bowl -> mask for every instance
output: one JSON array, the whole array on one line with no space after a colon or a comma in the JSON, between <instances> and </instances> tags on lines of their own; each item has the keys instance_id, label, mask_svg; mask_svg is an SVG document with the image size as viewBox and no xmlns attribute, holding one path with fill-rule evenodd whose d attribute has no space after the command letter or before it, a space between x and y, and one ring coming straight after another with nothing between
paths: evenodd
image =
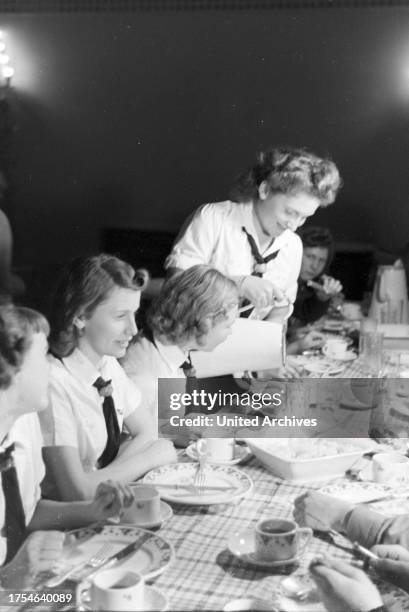
<instances>
[{"instance_id":1,"label":"bowl","mask_svg":"<svg viewBox=\"0 0 409 612\"><path fill-rule=\"evenodd\" d=\"M246 442L255 456L266 469L282 479L294 481L302 481L321 480L343 475L363 454L377 446L375 442L368 439L354 438L316 438L268 439L246 438Z\"/></svg>"}]
</instances>

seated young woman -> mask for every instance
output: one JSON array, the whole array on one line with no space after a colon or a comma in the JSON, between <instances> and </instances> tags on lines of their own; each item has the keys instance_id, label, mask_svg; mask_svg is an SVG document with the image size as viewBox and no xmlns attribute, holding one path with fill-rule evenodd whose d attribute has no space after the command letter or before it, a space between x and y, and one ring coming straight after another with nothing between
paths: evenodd
<instances>
[{"instance_id":1,"label":"seated young woman","mask_svg":"<svg viewBox=\"0 0 409 612\"><path fill-rule=\"evenodd\" d=\"M170 441L158 440L154 421L140 401L140 393L116 360L124 355L128 344L137 331L134 318L140 302L140 294L146 280L128 264L111 255L102 255L77 259L69 265L57 286L52 307L50 346L52 355L49 406L40 416L44 439L44 455L47 471L43 492L46 497L64 500L91 499L98 484L108 478L125 482L135 480L154 467L176 461L176 451ZM124 429L131 439L121 443L121 434Z\"/></svg>"},{"instance_id":2,"label":"seated young woman","mask_svg":"<svg viewBox=\"0 0 409 612\"><path fill-rule=\"evenodd\" d=\"M238 291L235 283L216 270L206 265L196 265L186 270L178 272L166 280L159 295L147 315L147 326L131 342L124 357L121 362L126 372L142 392L143 404L148 407L152 416L157 420L158 406L158 378L184 379L190 351L211 351L228 337L238 313Z\"/></svg>"},{"instance_id":3,"label":"seated young woman","mask_svg":"<svg viewBox=\"0 0 409 612\"><path fill-rule=\"evenodd\" d=\"M29 586L38 572L49 570L60 557L65 534L56 530L79 527L117 514L122 505L129 505L134 497L129 487L111 482L98 485L93 502L67 503L41 499L40 485L45 472L41 454L41 431L36 413L46 407L49 373L47 336L49 331L48 323L42 315L29 309L3 305L0 309L0 408L2 417L0 421L0 483L0 583L3 588L21 588Z\"/></svg>"},{"instance_id":4,"label":"seated young woman","mask_svg":"<svg viewBox=\"0 0 409 612\"><path fill-rule=\"evenodd\" d=\"M292 315L289 320L287 354L294 354L311 349L320 348L325 343L325 337L320 332L313 330L300 334L301 328L314 322L326 314L331 304L341 296L342 286L340 282L327 274L328 269L332 261L334 253L334 243L332 235L328 229L321 227L310 226L299 231L303 246L303 250L300 274L298 280L297 292Z\"/></svg>"}]
</instances>

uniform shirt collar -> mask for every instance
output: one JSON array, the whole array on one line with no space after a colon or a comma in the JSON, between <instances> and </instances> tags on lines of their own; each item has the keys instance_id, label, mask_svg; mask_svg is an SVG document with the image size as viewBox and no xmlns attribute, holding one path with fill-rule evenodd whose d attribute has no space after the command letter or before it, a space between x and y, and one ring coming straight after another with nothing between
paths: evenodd
<instances>
[{"instance_id":1,"label":"uniform shirt collar","mask_svg":"<svg viewBox=\"0 0 409 612\"><path fill-rule=\"evenodd\" d=\"M161 356L171 369L176 369L180 368L182 364L186 361L188 354L180 349L177 345L173 344L168 345L161 342L154 333L154 339L157 349Z\"/></svg>"},{"instance_id":2,"label":"uniform shirt collar","mask_svg":"<svg viewBox=\"0 0 409 612\"><path fill-rule=\"evenodd\" d=\"M62 359L64 365L70 373L72 373L74 377L80 380L91 387L100 375L105 379L104 373L109 361L109 357L105 356L102 359L98 370L91 361L77 348L69 356Z\"/></svg>"}]
</instances>

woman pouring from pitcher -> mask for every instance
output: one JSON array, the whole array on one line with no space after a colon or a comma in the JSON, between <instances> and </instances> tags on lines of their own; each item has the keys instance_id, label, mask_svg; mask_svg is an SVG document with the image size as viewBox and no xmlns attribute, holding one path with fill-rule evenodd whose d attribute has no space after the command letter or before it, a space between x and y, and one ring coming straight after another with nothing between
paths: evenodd
<instances>
[{"instance_id":1,"label":"woman pouring from pitcher","mask_svg":"<svg viewBox=\"0 0 409 612\"><path fill-rule=\"evenodd\" d=\"M291 313L296 294L302 256L302 242L295 232L320 207L328 206L334 201L341 184L341 179L336 165L329 158L321 158L305 149L295 148L270 148L258 154L257 163L238 178L229 201L206 204L195 211L179 235L165 264L168 269L186 269L197 264L208 264L234 280L238 287L243 306L248 306L247 313L253 318L282 321Z\"/></svg>"}]
</instances>

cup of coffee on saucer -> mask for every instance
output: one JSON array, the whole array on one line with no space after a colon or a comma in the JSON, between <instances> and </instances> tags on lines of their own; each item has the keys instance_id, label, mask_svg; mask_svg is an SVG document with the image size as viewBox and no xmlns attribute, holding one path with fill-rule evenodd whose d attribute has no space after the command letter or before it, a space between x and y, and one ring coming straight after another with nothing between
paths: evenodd
<instances>
[{"instance_id":1,"label":"cup of coffee on saucer","mask_svg":"<svg viewBox=\"0 0 409 612\"><path fill-rule=\"evenodd\" d=\"M375 482L388 485L393 487L408 483L409 481L409 458L404 455L397 453L378 453L373 456L372 463L373 478Z\"/></svg>"},{"instance_id":2,"label":"cup of coffee on saucer","mask_svg":"<svg viewBox=\"0 0 409 612\"><path fill-rule=\"evenodd\" d=\"M168 605L167 598L156 588L146 585L143 577L137 572L123 567L101 570L91 578L79 584L76 593L76 598L78 609L97 611L138 612L142 611L149 612L161 612L167 609Z\"/></svg>"},{"instance_id":3,"label":"cup of coffee on saucer","mask_svg":"<svg viewBox=\"0 0 409 612\"><path fill-rule=\"evenodd\" d=\"M206 455L209 462L220 463L228 462L234 459L235 443L234 438L200 438L196 444L198 453Z\"/></svg>"},{"instance_id":4,"label":"cup of coffee on saucer","mask_svg":"<svg viewBox=\"0 0 409 612\"><path fill-rule=\"evenodd\" d=\"M260 521L256 524L255 531L255 557L261 561L272 562L287 561L299 557L305 550L312 537L312 529L307 527L299 527L294 521L280 518L268 518Z\"/></svg>"},{"instance_id":5,"label":"cup of coffee on saucer","mask_svg":"<svg viewBox=\"0 0 409 612\"><path fill-rule=\"evenodd\" d=\"M130 523L138 525L154 525L162 522L161 503L159 492L154 486L142 484L130 485L134 496L134 500L131 506L122 510L120 517L121 523Z\"/></svg>"},{"instance_id":6,"label":"cup of coffee on saucer","mask_svg":"<svg viewBox=\"0 0 409 612\"><path fill-rule=\"evenodd\" d=\"M329 338L322 349L323 354L329 359L340 360L345 359L347 355L348 346L348 342L343 338Z\"/></svg>"}]
</instances>

